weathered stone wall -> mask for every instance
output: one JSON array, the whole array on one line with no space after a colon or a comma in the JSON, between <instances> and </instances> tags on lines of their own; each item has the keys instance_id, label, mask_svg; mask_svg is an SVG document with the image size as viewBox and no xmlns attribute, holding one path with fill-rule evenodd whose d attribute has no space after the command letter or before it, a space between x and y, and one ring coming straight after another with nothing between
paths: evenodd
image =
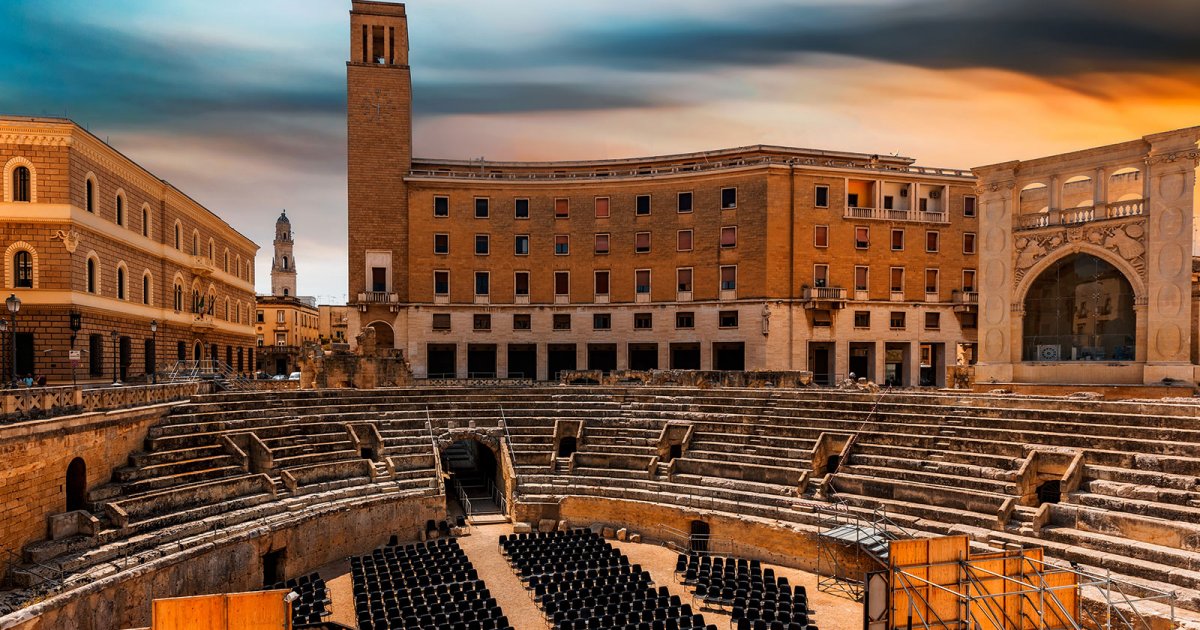
<instances>
[{"instance_id":1,"label":"weathered stone wall","mask_svg":"<svg viewBox=\"0 0 1200 630\"><path fill-rule=\"evenodd\" d=\"M367 552L386 543L395 534L402 540L417 540L426 519L443 517L444 505L440 497L368 503L355 508L306 514L300 521L273 528L253 528L218 545L189 548L28 608L0 621L0 630L45 630L63 628L78 630L111 630L149 625L151 600L158 598L255 590L263 586L261 555L286 548L283 571L289 576L306 573L338 559Z\"/></svg>"},{"instance_id":2,"label":"weathered stone wall","mask_svg":"<svg viewBox=\"0 0 1200 630\"><path fill-rule=\"evenodd\" d=\"M130 453L141 449L149 427L159 422L169 409L170 404L128 410L85 414L63 418L0 426L0 462L4 462L3 484L0 488L0 546L18 553L27 544L47 537L47 517L66 510L65 482L68 465L75 457L82 457L86 464L87 487L91 489L109 481L115 468L125 465ZM0 575L6 574L12 559L7 553L0 556Z\"/></svg>"}]
</instances>

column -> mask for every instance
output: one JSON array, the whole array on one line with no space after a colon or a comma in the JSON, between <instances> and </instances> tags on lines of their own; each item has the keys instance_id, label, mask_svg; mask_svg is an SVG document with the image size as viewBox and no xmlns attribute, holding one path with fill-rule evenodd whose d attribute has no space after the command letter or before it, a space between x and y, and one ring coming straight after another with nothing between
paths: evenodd
<instances>
[{"instance_id":1,"label":"column","mask_svg":"<svg viewBox=\"0 0 1200 630\"><path fill-rule=\"evenodd\" d=\"M702 337L699 339L700 353L700 369L708 371L713 369L713 355L711 342L711 338Z\"/></svg>"},{"instance_id":2,"label":"column","mask_svg":"<svg viewBox=\"0 0 1200 630\"><path fill-rule=\"evenodd\" d=\"M657 349L658 359L658 369L670 369L670 337L663 337L659 340Z\"/></svg>"},{"instance_id":3,"label":"column","mask_svg":"<svg viewBox=\"0 0 1200 630\"><path fill-rule=\"evenodd\" d=\"M506 377L508 373L508 360L507 343L495 343L496 351L496 374L498 378Z\"/></svg>"},{"instance_id":4,"label":"column","mask_svg":"<svg viewBox=\"0 0 1200 630\"><path fill-rule=\"evenodd\" d=\"M886 342L882 341L876 341L874 345L873 357L874 361L874 375L873 379L875 383L882 384L886 378Z\"/></svg>"},{"instance_id":5,"label":"column","mask_svg":"<svg viewBox=\"0 0 1200 630\"><path fill-rule=\"evenodd\" d=\"M906 386L916 386L920 384L920 341L916 341L908 343L907 354L908 355L905 359L906 381Z\"/></svg>"},{"instance_id":6,"label":"column","mask_svg":"<svg viewBox=\"0 0 1200 630\"><path fill-rule=\"evenodd\" d=\"M629 370L629 358L627 337L617 337L621 340L616 343L616 370Z\"/></svg>"},{"instance_id":7,"label":"column","mask_svg":"<svg viewBox=\"0 0 1200 630\"><path fill-rule=\"evenodd\" d=\"M847 378L849 373L849 359L850 353L848 341L834 341L833 348L834 355L833 359L834 369L834 379ZM859 376L866 376L856 374L856 378Z\"/></svg>"},{"instance_id":8,"label":"column","mask_svg":"<svg viewBox=\"0 0 1200 630\"><path fill-rule=\"evenodd\" d=\"M468 343L455 343L456 349L455 353L456 365L456 374L458 378L468 378L468 363L467 359Z\"/></svg>"},{"instance_id":9,"label":"column","mask_svg":"<svg viewBox=\"0 0 1200 630\"><path fill-rule=\"evenodd\" d=\"M549 376L548 355L548 346L544 343L536 343L536 379L542 381L548 380Z\"/></svg>"},{"instance_id":10,"label":"column","mask_svg":"<svg viewBox=\"0 0 1200 630\"><path fill-rule=\"evenodd\" d=\"M588 346L586 339L576 340L575 346L576 348L576 370L582 370L587 369L588 365L587 356Z\"/></svg>"},{"instance_id":11,"label":"column","mask_svg":"<svg viewBox=\"0 0 1200 630\"><path fill-rule=\"evenodd\" d=\"M1107 179L1104 167L1098 167L1095 171L1094 180L1093 178L1094 188L1093 199L1095 211L1094 219L1101 219L1107 217Z\"/></svg>"}]
</instances>

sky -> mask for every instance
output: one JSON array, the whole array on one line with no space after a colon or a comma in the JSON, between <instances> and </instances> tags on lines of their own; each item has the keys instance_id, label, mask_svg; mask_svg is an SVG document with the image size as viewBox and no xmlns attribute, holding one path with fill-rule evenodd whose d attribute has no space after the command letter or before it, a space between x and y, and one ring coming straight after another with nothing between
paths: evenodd
<instances>
[{"instance_id":1,"label":"sky","mask_svg":"<svg viewBox=\"0 0 1200 630\"><path fill-rule=\"evenodd\" d=\"M416 156L434 158L518 160L593 159L685 152L762 143L911 156L923 165L964 168L1124 141L1159 131L1200 124L1200 0L509 0L414 0L408 3ZM257 259L257 290L268 293L274 218L286 207L295 232L299 293L330 303L345 302L346 290L345 64L349 51L349 0L2 0L0 12L0 114L68 116L203 204L262 246Z\"/></svg>"}]
</instances>

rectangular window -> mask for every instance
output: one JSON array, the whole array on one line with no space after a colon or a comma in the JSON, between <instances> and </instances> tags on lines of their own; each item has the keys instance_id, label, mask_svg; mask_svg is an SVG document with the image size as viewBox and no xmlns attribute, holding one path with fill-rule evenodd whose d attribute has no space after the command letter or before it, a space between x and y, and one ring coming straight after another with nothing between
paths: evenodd
<instances>
[{"instance_id":1,"label":"rectangular window","mask_svg":"<svg viewBox=\"0 0 1200 630\"><path fill-rule=\"evenodd\" d=\"M939 269L925 269L925 290L926 294L939 293Z\"/></svg>"},{"instance_id":2,"label":"rectangular window","mask_svg":"<svg viewBox=\"0 0 1200 630\"><path fill-rule=\"evenodd\" d=\"M737 246L737 226L726 226L721 228L720 237L720 248L732 248Z\"/></svg>"},{"instance_id":3,"label":"rectangular window","mask_svg":"<svg viewBox=\"0 0 1200 630\"><path fill-rule=\"evenodd\" d=\"M554 314L553 316L552 325L554 330L571 330L571 314Z\"/></svg>"},{"instance_id":4,"label":"rectangular window","mask_svg":"<svg viewBox=\"0 0 1200 630\"><path fill-rule=\"evenodd\" d=\"M926 330L940 330L940 313L936 312L927 312L925 315L925 323L924 325Z\"/></svg>"},{"instance_id":5,"label":"rectangular window","mask_svg":"<svg viewBox=\"0 0 1200 630\"><path fill-rule=\"evenodd\" d=\"M480 198L475 198L475 218L488 218L490 214L490 198L482 197Z\"/></svg>"},{"instance_id":6,"label":"rectangular window","mask_svg":"<svg viewBox=\"0 0 1200 630\"><path fill-rule=\"evenodd\" d=\"M855 311L854 316L854 328L870 328L870 311Z\"/></svg>"},{"instance_id":7,"label":"rectangular window","mask_svg":"<svg viewBox=\"0 0 1200 630\"><path fill-rule=\"evenodd\" d=\"M721 191L721 209L733 209L737 207L737 188L731 188L723 188Z\"/></svg>"},{"instance_id":8,"label":"rectangular window","mask_svg":"<svg viewBox=\"0 0 1200 630\"><path fill-rule=\"evenodd\" d=\"M611 330L611 314L607 313L598 313L593 315L593 330Z\"/></svg>"},{"instance_id":9,"label":"rectangular window","mask_svg":"<svg viewBox=\"0 0 1200 630\"><path fill-rule=\"evenodd\" d=\"M529 235L516 235L514 243L514 255L529 255L530 239Z\"/></svg>"},{"instance_id":10,"label":"rectangular window","mask_svg":"<svg viewBox=\"0 0 1200 630\"><path fill-rule=\"evenodd\" d=\"M940 245L940 233L937 231L927 231L926 238L926 251L930 253L935 253L939 251Z\"/></svg>"},{"instance_id":11,"label":"rectangular window","mask_svg":"<svg viewBox=\"0 0 1200 630\"><path fill-rule=\"evenodd\" d=\"M475 295L480 296L487 296L490 292L490 277L489 272L477 272L475 274Z\"/></svg>"},{"instance_id":12,"label":"rectangular window","mask_svg":"<svg viewBox=\"0 0 1200 630\"><path fill-rule=\"evenodd\" d=\"M737 266L720 266L720 290L736 290Z\"/></svg>"},{"instance_id":13,"label":"rectangular window","mask_svg":"<svg viewBox=\"0 0 1200 630\"><path fill-rule=\"evenodd\" d=\"M894 196L890 195L885 195L883 198L883 208L887 210L894 209Z\"/></svg>"},{"instance_id":14,"label":"rectangular window","mask_svg":"<svg viewBox=\"0 0 1200 630\"><path fill-rule=\"evenodd\" d=\"M919 207L919 211L924 212L928 212L928 198L920 198L918 203Z\"/></svg>"},{"instance_id":15,"label":"rectangular window","mask_svg":"<svg viewBox=\"0 0 1200 630\"><path fill-rule=\"evenodd\" d=\"M594 254L608 254L610 250L610 241L609 234L595 234L595 241Z\"/></svg>"},{"instance_id":16,"label":"rectangular window","mask_svg":"<svg viewBox=\"0 0 1200 630\"><path fill-rule=\"evenodd\" d=\"M531 315L527 314L513 314L512 330L531 330Z\"/></svg>"},{"instance_id":17,"label":"rectangular window","mask_svg":"<svg viewBox=\"0 0 1200 630\"><path fill-rule=\"evenodd\" d=\"M829 276L829 268L827 264L818 264L814 266L814 286L818 288L828 287Z\"/></svg>"},{"instance_id":18,"label":"rectangular window","mask_svg":"<svg viewBox=\"0 0 1200 630\"><path fill-rule=\"evenodd\" d=\"M817 185L815 188L814 203L815 207L822 208L828 208L829 188L827 185Z\"/></svg>"},{"instance_id":19,"label":"rectangular window","mask_svg":"<svg viewBox=\"0 0 1200 630\"><path fill-rule=\"evenodd\" d=\"M904 249L905 233L904 229L893 229L891 233L891 247L892 251L901 251Z\"/></svg>"},{"instance_id":20,"label":"rectangular window","mask_svg":"<svg viewBox=\"0 0 1200 630\"><path fill-rule=\"evenodd\" d=\"M555 235L555 255L569 255L569 235L560 235Z\"/></svg>"},{"instance_id":21,"label":"rectangular window","mask_svg":"<svg viewBox=\"0 0 1200 630\"><path fill-rule=\"evenodd\" d=\"M635 215L642 216L649 215L651 212L651 195L638 195L635 199Z\"/></svg>"},{"instance_id":22,"label":"rectangular window","mask_svg":"<svg viewBox=\"0 0 1200 630\"><path fill-rule=\"evenodd\" d=\"M554 271L554 280L555 296L565 296L569 295L569 289L570 285L569 280L569 271Z\"/></svg>"},{"instance_id":23,"label":"rectangular window","mask_svg":"<svg viewBox=\"0 0 1200 630\"><path fill-rule=\"evenodd\" d=\"M473 330L480 331L487 331L491 330L491 314L475 314L473 317Z\"/></svg>"},{"instance_id":24,"label":"rectangular window","mask_svg":"<svg viewBox=\"0 0 1200 630\"><path fill-rule=\"evenodd\" d=\"M434 291L435 295L444 296L449 294L449 271L434 271Z\"/></svg>"},{"instance_id":25,"label":"rectangular window","mask_svg":"<svg viewBox=\"0 0 1200 630\"><path fill-rule=\"evenodd\" d=\"M890 270L890 292L904 292L904 267L892 267Z\"/></svg>"},{"instance_id":26,"label":"rectangular window","mask_svg":"<svg viewBox=\"0 0 1200 630\"><path fill-rule=\"evenodd\" d=\"M259 323L264 323L264 312L260 310L256 312L256 322Z\"/></svg>"},{"instance_id":27,"label":"rectangular window","mask_svg":"<svg viewBox=\"0 0 1200 630\"><path fill-rule=\"evenodd\" d=\"M516 271L514 278L514 294L518 296L528 296L530 291L530 272L526 271Z\"/></svg>"},{"instance_id":28,"label":"rectangular window","mask_svg":"<svg viewBox=\"0 0 1200 630\"><path fill-rule=\"evenodd\" d=\"M869 246L869 227L861 226L857 226L855 229L855 247L858 249L867 249Z\"/></svg>"},{"instance_id":29,"label":"rectangular window","mask_svg":"<svg viewBox=\"0 0 1200 630\"><path fill-rule=\"evenodd\" d=\"M813 239L814 247L821 248L825 248L829 246L829 229L827 225L814 225L814 235Z\"/></svg>"},{"instance_id":30,"label":"rectangular window","mask_svg":"<svg viewBox=\"0 0 1200 630\"><path fill-rule=\"evenodd\" d=\"M962 276L962 290L966 292L974 292L976 283L976 271L973 269L964 269Z\"/></svg>"},{"instance_id":31,"label":"rectangular window","mask_svg":"<svg viewBox=\"0 0 1200 630\"><path fill-rule=\"evenodd\" d=\"M652 313L634 313L634 329L643 330L648 330L653 328L653 318Z\"/></svg>"},{"instance_id":32,"label":"rectangular window","mask_svg":"<svg viewBox=\"0 0 1200 630\"><path fill-rule=\"evenodd\" d=\"M529 207L530 209L530 203L528 199L521 198L515 199L514 206L514 217L517 219L528 219L530 216Z\"/></svg>"},{"instance_id":33,"label":"rectangular window","mask_svg":"<svg viewBox=\"0 0 1200 630\"><path fill-rule=\"evenodd\" d=\"M974 196L964 196L963 216L968 217L972 217L976 216L977 198Z\"/></svg>"},{"instance_id":34,"label":"rectangular window","mask_svg":"<svg viewBox=\"0 0 1200 630\"><path fill-rule=\"evenodd\" d=\"M569 218L569 198L557 198L554 200L555 218Z\"/></svg>"},{"instance_id":35,"label":"rectangular window","mask_svg":"<svg viewBox=\"0 0 1200 630\"><path fill-rule=\"evenodd\" d=\"M610 272L606 270L597 270L594 275L594 293L599 296L605 296L609 295L610 289Z\"/></svg>"},{"instance_id":36,"label":"rectangular window","mask_svg":"<svg viewBox=\"0 0 1200 630\"><path fill-rule=\"evenodd\" d=\"M977 328L977 313L962 313L960 316L960 324L962 329L969 330L973 330Z\"/></svg>"},{"instance_id":37,"label":"rectangular window","mask_svg":"<svg viewBox=\"0 0 1200 630\"><path fill-rule=\"evenodd\" d=\"M286 313L283 310L277 311L277 323L286 323Z\"/></svg>"},{"instance_id":38,"label":"rectangular window","mask_svg":"<svg viewBox=\"0 0 1200 630\"><path fill-rule=\"evenodd\" d=\"M976 234L967 232L963 236L963 254L976 254Z\"/></svg>"},{"instance_id":39,"label":"rectangular window","mask_svg":"<svg viewBox=\"0 0 1200 630\"><path fill-rule=\"evenodd\" d=\"M693 329L695 318L693 312L676 312L676 320L675 327L678 329Z\"/></svg>"},{"instance_id":40,"label":"rectangular window","mask_svg":"<svg viewBox=\"0 0 1200 630\"><path fill-rule=\"evenodd\" d=\"M869 268L865 266L856 266L854 271L855 275L855 291L868 291Z\"/></svg>"},{"instance_id":41,"label":"rectangular window","mask_svg":"<svg viewBox=\"0 0 1200 630\"><path fill-rule=\"evenodd\" d=\"M649 269L635 270L635 292L638 294L649 294L650 292L651 273Z\"/></svg>"},{"instance_id":42,"label":"rectangular window","mask_svg":"<svg viewBox=\"0 0 1200 630\"><path fill-rule=\"evenodd\" d=\"M372 291L377 292L383 292L387 290L387 270L383 267L372 267Z\"/></svg>"},{"instance_id":43,"label":"rectangular window","mask_svg":"<svg viewBox=\"0 0 1200 630\"><path fill-rule=\"evenodd\" d=\"M730 311L719 311L718 322L720 328L737 328L739 324L739 312L735 310Z\"/></svg>"},{"instance_id":44,"label":"rectangular window","mask_svg":"<svg viewBox=\"0 0 1200 630\"><path fill-rule=\"evenodd\" d=\"M859 207L859 197L858 193L847 193L847 203L848 207L856 208Z\"/></svg>"},{"instance_id":45,"label":"rectangular window","mask_svg":"<svg viewBox=\"0 0 1200 630\"><path fill-rule=\"evenodd\" d=\"M445 196L434 196L434 217L449 217L449 199Z\"/></svg>"},{"instance_id":46,"label":"rectangular window","mask_svg":"<svg viewBox=\"0 0 1200 630\"><path fill-rule=\"evenodd\" d=\"M475 255L488 255L490 251L490 242L489 235L483 234L477 234L475 237Z\"/></svg>"},{"instance_id":47,"label":"rectangular window","mask_svg":"<svg viewBox=\"0 0 1200 630\"><path fill-rule=\"evenodd\" d=\"M828 309L820 309L812 311L812 325L815 327L822 327L827 328L832 326L832 315Z\"/></svg>"},{"instance_id":48,"label":"rectangular window","mask_svg":"<svg viewBox=\"0 0 1200 630\"><path fill-rule=\"evenodd\" d=\"M609 198L605 197L597 197L595 200L595 218L608 218L610 214Z\"/></svg>"},{"instance_id":49,"label":"rectangular window","mask_svg":"<svg viewBox=\"0 0 1200 630\"><path fill-rule=\"evenodd\" d=\"M677 211L679 213L692 213L692 192L682 192L678 194Z\"/></svg>"},{"instance_id":50,"label":"rectangular window","mask_svg":"<svg viewBox=\"0 0 1200 630\"><path fill-rule=\"evenodd\" d=\"M677 234L677 251L692 251L693 247L693 231L689 229L690 230L679 230Z\"/></svg>"},{"instance_id":51,"label":"rectangular window","mask_svg":"<svg viewBox=\"0 0 1200 630\"><path fill-rule=\"evenodd\" d=\"M440 313L432 315L432 326L433 330L444 330L446 331L451 330L451 316L447 313Z\"/></svg>"},{"instance_id":52,"label":"rectangular window","mask_svg":"<svg viewBox=\"0 0 1200 630\"><path fill-rule=\"evenodd\" d=\"M651 251L651 232L638 232L635 236L635 253L647 253Z\"/></svg>"},{"instance_id":53,"label":"rectangular window","mask_svg":"<svg viewBox=\"0 0 1200 630\"><path fill-rule=\"evenodd\" d=\"M906 313L902 311L894 311L890 313L889 322L891 329L904 329L906 326Z\"/></svg>"},{"instance_id":54,"label":"rectangular window","mask_svg":"<svg viewBox=\"0 0 1200 630\"><path fill-rule=\"evenodd\" d=\"M693 272L692 268L679 268L677 271L677 290L681 292L688 292L692 291L693 283Z\"/></svg>"},{"instance_id":55,"label":"rectangular window","mask_svg":"<svg viewBox=\"0 0 1200 630\"><path fill-rule=\"evenodd\" d=\"M449 234L434 234L434 254L449 254Z\"/></svg>"}]
</instances>

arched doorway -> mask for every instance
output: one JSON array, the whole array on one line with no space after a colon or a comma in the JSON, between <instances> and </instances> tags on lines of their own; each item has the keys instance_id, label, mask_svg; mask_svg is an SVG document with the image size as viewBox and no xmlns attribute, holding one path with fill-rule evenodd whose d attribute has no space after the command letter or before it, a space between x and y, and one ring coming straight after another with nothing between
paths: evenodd
<instances>
[{"instance_id":1,"label":"arched doorway","mask_svg":"<svg viewBox=\"0 0 1200 630\"><path fill-rule=\"evenodd\" d=\"M1039 274L1026 294L1023 327L1023 361L1134 361L1136 356L1136 320L1132 285L1119 269L1107 261L1091 254L1081 253L1064 257Z\"/></svg>"},{"instance_id":2,"label":"arched doorway","mask_svg":"<svg viewBox=\"0 0 1200 630\"><path fill-rule=\"evenodd\" d=\"M577 441L575 437L571 436L565 436L560 439L557 451L557 457L569 457L577 450Z\"/></svg>"},{"instance_id":3,"label":"arched doorway","mask_svg":"<svg viewBox=\"0 0 1200 630\"><path fill-rule=\"evenodd\" d=\"M87 491L86 464L82 458L76 457L69 463L66 473L66 511L86 510L86 495Z\"/></svg>"},{"instance_id":4,"label":"arched doorway","mask_svg":"<svg viewBox=\"0 0 1200 630\"><path fill-rule=\"evenodd\" d=\"M367 325L375 330L376 344L376 348L380 350L392 349L395 348L394 332L392 326L382 321L375 321Z\"/></svg>"},{"instance_id":5,"label":"arched doorway","mask_svg":"<svg viewBox=\"0 0 1200 630\"><path fill-rule=\"evenodd\" d=\"M460 515L474 519L490 516L497 517L504 515L505 489L499 454L488 445L476 439L464 438L454 442L443 450L440 455L443 473L447 476L446 487L447 516L451 518Z\"/></svg>"},{"instance_id":6,"label":"arched doorway","mask_svg":"<svg viewBox=\"0 0 1200 630\"><path fill-rule=\"evenodd\" d=\"M709 526L705 521L699 520L692 520L690 527L689 546L692 552L705 553L709 550L710 531Z\"/></svg>"},{"instance_id":7,"label":"arched doorway","mask_svg":"<svg viewBox=\"0 0 1200 630\"><path fill-rule=\"evenodd\" d=\"M199 361L203 359L202 354L203 352L201 343L198 341L194 343L193 354L193 361Z\"/></svg>"}]
</instances>

